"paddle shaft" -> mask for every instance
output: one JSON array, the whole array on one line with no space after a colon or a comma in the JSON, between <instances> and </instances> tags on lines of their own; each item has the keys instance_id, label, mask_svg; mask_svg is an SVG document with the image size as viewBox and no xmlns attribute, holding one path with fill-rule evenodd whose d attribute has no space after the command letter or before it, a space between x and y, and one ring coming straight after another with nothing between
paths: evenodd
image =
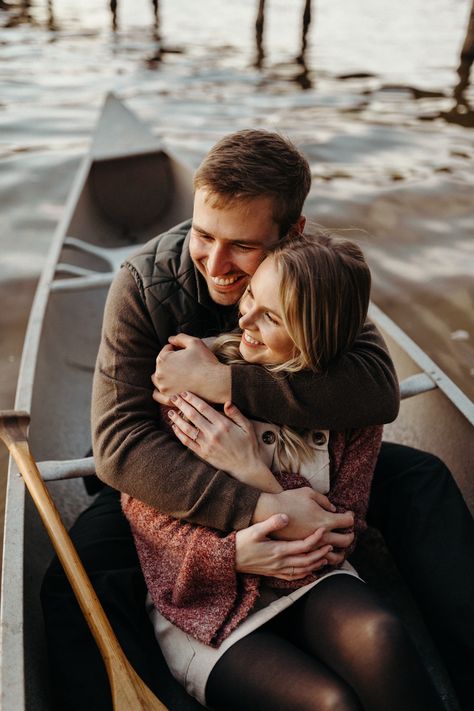
<instances>
[{"instance_id":1,"label":"paddle shaft","mask_svg":"<svg viewBox=\"0 0 474 711\"><path fill-rule=\"evenodd\" d=\"M111 686L113 706L116 711L167 711L166 707L153 694L136 673L127 660L114 633L52 499L42 479L36 464L29 450L26 432L29 420L28 413L0 412L0 438L4 440L20 472L43 522L86 620L103 658Z\"/></svg>"}]
</instances>

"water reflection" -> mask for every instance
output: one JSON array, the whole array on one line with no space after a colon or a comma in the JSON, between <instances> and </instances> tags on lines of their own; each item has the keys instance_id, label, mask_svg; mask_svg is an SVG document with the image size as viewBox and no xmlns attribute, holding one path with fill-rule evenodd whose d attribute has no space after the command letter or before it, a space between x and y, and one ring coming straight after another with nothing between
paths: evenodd
<instances>
[{"instance_id":1,"label":"water reflection","mask_svg":"<svg viewBox=\"0 0 474 711\"><path fill-rule=\"evenodd\" d=\"M307 43L307 37L312 17L311 12L311 0L305 0L303 11L302 23L301 50L295 61L301 66L301 70L291 79L298 84L305 90L313 87L306 59ZM265 8L266 0L259 0L255 28L256 45L255 68L262 69L265 57L265 53L263 39L265 19Z\"/></svg>"}]
</instances>

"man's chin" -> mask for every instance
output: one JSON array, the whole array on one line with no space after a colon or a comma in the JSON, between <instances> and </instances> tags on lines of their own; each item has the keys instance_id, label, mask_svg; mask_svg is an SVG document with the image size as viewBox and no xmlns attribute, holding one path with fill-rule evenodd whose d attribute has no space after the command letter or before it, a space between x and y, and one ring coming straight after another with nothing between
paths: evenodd
<instances>
[{"instance_id":1,"label":"man's chin","mask_svg":"<svg viewBox=\"0 0 474 711\"><path fill-rule=\"evenodd\" d=\"M215 287L214 284L208 282L208 289L211 299L216 303L220 305L234 305L239 301L245 290L245 284L240 283L232 289L227 290L221 290Z\"/></svg>"}]
</instances>

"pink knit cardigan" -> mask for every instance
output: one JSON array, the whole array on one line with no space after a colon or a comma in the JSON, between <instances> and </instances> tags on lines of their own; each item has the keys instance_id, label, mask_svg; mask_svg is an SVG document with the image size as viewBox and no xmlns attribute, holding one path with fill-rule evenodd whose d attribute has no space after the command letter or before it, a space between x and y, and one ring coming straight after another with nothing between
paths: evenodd
<instances>
[{"instance_id":1,"label":"pink knit cardigan","mask_svg":"<svg viewBox=\"0 0 474 711\"><path fill-rule=\"evenodd\" d=\"M258 597L262 576L235 573L235 531L229 534L175 519L123 493L122 498L123 511L130 523L147 586L154 604L161 614L184 631L207 645L218 647L250 612ZM329 444L331 468L329 498L339 512L350 510L354 512L356 537L366 526L365 519L372 476L381 441L382 427L371 427L349 432L331 432ZM276 476L283 488L290 489L308 485L307 481L299 475L275 472ZM302 580L291 582L265 577L265 583L274 587L295 589L316 579L312 574ZM329 568L317 572L317 577L324 575Z\"/></svg>"}]
</instances>

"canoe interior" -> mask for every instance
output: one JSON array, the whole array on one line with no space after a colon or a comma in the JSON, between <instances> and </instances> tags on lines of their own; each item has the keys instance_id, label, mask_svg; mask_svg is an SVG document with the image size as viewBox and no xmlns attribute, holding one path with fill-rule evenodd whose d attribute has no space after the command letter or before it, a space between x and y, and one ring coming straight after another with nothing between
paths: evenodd
<instances>
[{"instance_id":1,"label":"canoe interior","mask_svg":"<svg viewBox=\"0 0 474 711\"><path fill-rule=\"evenodd\" d=\"M64 237L73 237L100 247L133 250L156 234L189 217L193 211L190 171L168 154L148 132L115 100L109 99L93 143L91 157L75 188L63 223L55 239L60 241L51 252L55 261L104 273L111 267L101 258L61 244ZM27 339L39 337L36 356L23 364L16 407L30 409L32 422L30 436L31 449L37 460L78 458L87 455L91 445L89 420L91 384L107 290L106 286L87 289L49 291L49 283L53 278L52 265L38 287L44 291L43 308L40 299L32 312ZM11 467L5 539L4 579L2 638L3 647L2 698L5 709L44 711L50 707L42 616L39 603L39 587L46 567L52 556L52 549L29 497L24 497L16 471ZM437 390L403 403L399 420L385 431L388 438L437 453L450 465L472 509L474 504L473 489L468 466L474 459L472 425L443 393ZM51 483L50 490L68 526L90 502L82 481ZM386 333L400 378L420 371L419 365ZM121 155L116 146L128 145L127 155ZM55 279L67 278L68 274L57 272Z\"/></svg>"}]
</instances>

